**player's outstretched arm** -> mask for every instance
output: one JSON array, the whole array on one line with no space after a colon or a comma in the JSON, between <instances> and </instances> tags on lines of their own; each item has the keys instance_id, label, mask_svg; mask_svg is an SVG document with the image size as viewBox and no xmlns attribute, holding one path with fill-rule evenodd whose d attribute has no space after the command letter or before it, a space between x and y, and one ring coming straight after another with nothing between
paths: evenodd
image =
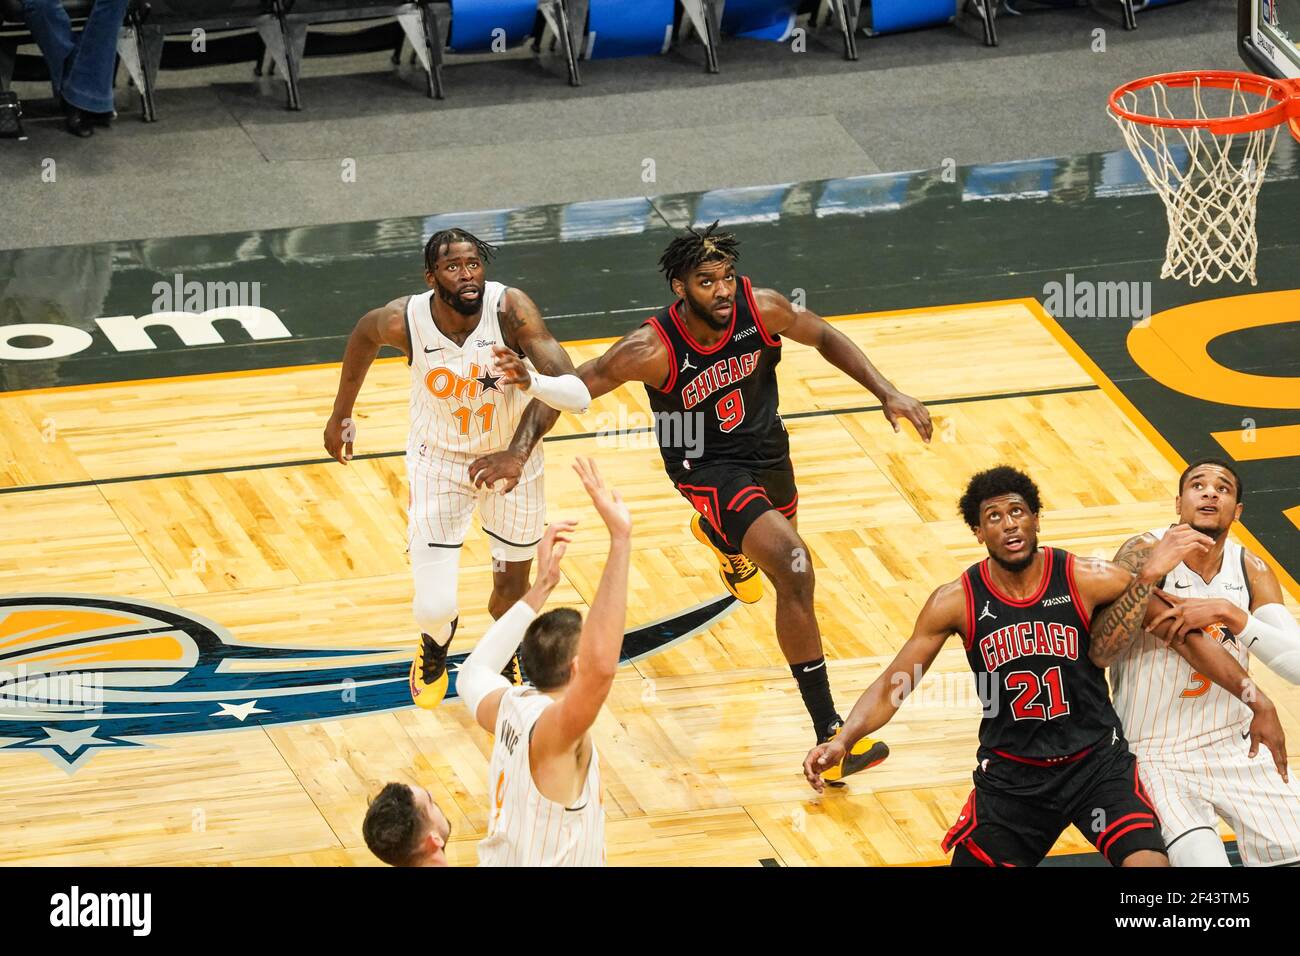
<instances>
[{"instance_id":1,"label":"player's outstretched arm","mask_svg":"<svg viewBox=\"0 0 1300 956\"><path fill-rule=\"evenodd\" d=\"M1274 572L1263 560L1249 552L1245 552L1244 563L1252 600L1248 611L1225 599L1178 599L1162 593L1163 598L1175 606L1161 617L1171 619L1179 630L1202 629L1214 623L1223 623L1258 660L1292 683L1300 683L1300 626L1285 606L1280 584Z\"/></svg>"},{"instance_id":2,"label":"player's outstretched arm","mask_svg":"<svg viewBox=\"0 0 1300 956\"><path fill-rule=\"evenodd\" d=\"M639 382L658 387L665 383L670 371L667 350L653 329L647 326L642 326L625 335L601 355L581 365L577 373L587 387L590 395L594 399L603 395L626 383Z\"/></svg>"},{"instance_id":3,"label":"player's outstretched arm","mask_svg":"<svg viewBox=\"0 0 1300 956\"><path fill-rule=\"evenodd\" d=\"M1216 623L1225 625L1252 655L1280 676L1292 683L1300 683L1300 625L1285 607L1280 585L1274 572L1258 557L1246 551L1245 568L1252 598L1249 612L1225 599L1182 599L1161 592L1162 598L1173 607L1152 622L1151 629L1167 620L1171 629L1178 634L1204 629Z\"/></svg>"},{"instance_id":4,"label":"player's outstretched arm","mask_svg":"<svg viewBox=\"0 0 1300 956\"><path fill-rule=\"evenodd\" d=\"M1245 555L1246 572L1252 595L1251 608L1243 627L1236 632L1248 650L1265 665L1292 684L1300 684L1300 625L1285 606L1280 584L1273 570L1259 557L1247 551Z\"/></svg>"},{"instance_id":5,"label":"player's outstretched arm","mask_svg":"<svg viewBox=\"0 0 1300 956\"><path fill-rule=\"evenodd\" d=\"M589 400L567 353L551 334L533 300L520 290L511 287L503 298L500 317L506 347L496 346L493 350L496 363L505 376L505 384L522 385L533 397L523 414L508 447L502 451L479 457L469 464L469 477L476 487L501 483L500 492L506 494L513 490L520 479L524 465L538 443L559 418L559 408L584 412ZM531 360L539 375L532 376L511 348L519 349Z\"/></svg>"},{"instance_id":6,"label":"player's outstretched arm","mask_svg":"<svg viewBox=\"0 0 1300 956\"><path fill-rule=\"evenodd\" d=\"M557 704L546 709L535 725L531 753L538 762L577 752L598 715L612 687L622 646L626 617L628 571L631 546L631 515L619 493L605 484L592 459L577 458L573 466L611 534L609 552L597 591L582 629L577 653L577 671L563 697Z\"/></svg>"},{"instance_id":7,"label":"player's outstretched arm","mask_svg":"<svg viewBox=\"0 0 1300 956\"><path fill-rule=\"evenodd\" d=\"M832 324L807 309L796 308L780 293L770 289L754 289L755 300L761 310L763 326L772 334L780 334L817 349L824 358L874 394L881 403L883 412L895 431L899 431L898 420L904 417L913 424L925 442L930 442L933 428L929 412L921 402L901 392L892 385L850 338Z\"/></svg>"},{"instance_id":8,"label":"player's outstretched arm","mask_svg":"<svg viewBox=\"0 0 1300 956\"><path fill-rule=\"evenodd\" d=\"M410 359L411 349L405 321L405 309L409 297L402 297L367 313L359 320L349 338L344 354L341 373L333 410L324 432L324 446L330 456L344 465L352 458L355 429L351 421L354 404L366 375L381 346L387 345L397 349Z\"/></svg>"},{"instance_id":9,"label":"player's outstretched arm","mask_svg":"<svg viewBox=\"0 0 1300 956\"><path fill-rule=\"evenodd\" d=\"M517 651L531 622L542 609L560 578L560 563L577 521L563 520L550 523L538 546L536 580L528 592L490 627L457 672L457 695L483 729L494 734L501 698L511 685L501 672Z\"/></svg>"},{"instance_id":10,"label":"player's outstretched arm","mask_svg":"<svg viewBox=\"0 0 1300 956\"><path fill-rule=\"evenodd\" d=\"M965 601L962 583L958 580L942 585L932 593L917 618L912 634L889 665L858 699L839 734L832 740L813 748L804 761L804 772L809 784L820 793L824 790L821 772L839 763L853 744L888 723L906 698L916 687L951 634L961 632L965 626Z\"/></svg>"},{"instance_id":11,"label":"player's outstretched arm","mask_svg":"<svg viewBox=\"0 0 1300 956\"><path fill-rule=\"evenodd\" d=\"M1275 705L1251 679L1236 657L1228 652L1213 638L1207 635L1201 628L1220 619L1215 617L1189 630L1185 629L1188 609L1192 611L1191 620L1200 620L1201 613L1219 614L1212 599L1183 599L1159 591L1160 596L1174 607L1152 620L1148 626L1153 632L1161 628L1167 618L1177 630L1185 631L1185 641L1172 645L1175 651L1189 663L1198 676L1221 687L1248 706L1253 715L1249 730L1251 745L1249 757L1256 757L1261 743L1267 747L1283 780L1287 780L1288 766L1285 735Z\"/></svg>"},{"instance_id":12,"label":"player's outstretched arm","mask_svg":"<svg viewBox=\"0 0 1300 956\"><path fill-rule=\"evenodd\" d=\"M1078 560L1075 565L1075 581L1086 607L1080 610L1091 620L1089 657L1096 666L1105 667L1122 655L1144 630L1143 625L1151 595L1157 583L1188 555L1207 552L1213 543L1209 537L1184 524L1171 529L1158 540L1148 534L1138 535L1125 542L1117 552L1114 563L1098 560ZM1182 637L1171 635L1173 642L1180 642Z\"/></svg>"},{"instance_id":13,"label":"player's outstretched arm","mask_svg":"<svg viewBox=\"0 0 1300 956\"><path fill-rule=\"evenodd\" d=\"M510 288L504 297L501 316L506 343L493 346L495 362L504 377L504 384L517 386L536 401L541 401L553 410L583 414L590 404L591 398L585 386L577 376L567 352L552 336L535 304L522 290ZM516 350L524 353L536 371L530 371L519 358Z\"/></svg>"}]
</instances>

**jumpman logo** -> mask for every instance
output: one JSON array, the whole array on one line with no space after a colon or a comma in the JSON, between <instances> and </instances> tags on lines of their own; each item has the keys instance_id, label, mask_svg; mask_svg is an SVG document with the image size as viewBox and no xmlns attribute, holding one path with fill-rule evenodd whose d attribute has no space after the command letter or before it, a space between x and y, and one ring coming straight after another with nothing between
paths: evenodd
<instances>
[{"instance_id":1,"label":"jumpman logo","mask_svg":"<svg viewBox=\"0 0 1300 956\"><path fill-rule=\"evenodd\" d=\"M991 602L987 601L977 621L983 621L986 617L989 618L996 619L996 615L991 612L990 607Z\"/></svg>"},{"instance_id":2,"label":"jumpman logo","mask_svg":"<svg viewBox=\"0 0 1300 956\"><path fill-rule=\"evenodd\" d=\"M684 359L680 372L684 372L688 370L694 370L697 368L691 364L689 360L689 354L687 354Z\"/></svg>"}]
</instances>

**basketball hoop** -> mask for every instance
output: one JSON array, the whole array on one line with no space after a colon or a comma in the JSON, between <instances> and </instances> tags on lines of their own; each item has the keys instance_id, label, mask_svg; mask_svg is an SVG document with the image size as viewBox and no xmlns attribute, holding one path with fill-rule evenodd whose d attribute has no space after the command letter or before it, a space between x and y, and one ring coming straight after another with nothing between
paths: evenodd
<instances>
[{"instance_id":1,"label":"basketball hoop","mask_svg":"<svg viewBox=\"0 0 1300 956\"><path fill-rule=\"evenodd\" d=\"M1293 134L1300 140L1300 81L1277 80L1250 73L1226 71L1192 71L1151 76L1128 83L1113 91L1108 107L1123 133L1128 146L1166 206L1169 234L1161 278L1187 279L1193 287L1203 281L1217 282L1225 278L1256 284L1256 205L1265 170L1275 147L1280 126L1289 123Z\"/></svg>"}]
</instances>

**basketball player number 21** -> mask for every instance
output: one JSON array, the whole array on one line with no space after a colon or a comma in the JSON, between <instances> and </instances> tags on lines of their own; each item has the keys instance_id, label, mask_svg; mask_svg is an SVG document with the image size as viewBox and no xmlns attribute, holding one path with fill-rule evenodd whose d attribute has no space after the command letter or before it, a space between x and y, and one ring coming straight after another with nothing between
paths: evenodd
<instances>
[{"instance_id":1,"label":"basketball player number 21","mask_svg":"<svg viewBox=\"0 0 1300 956\"><path fill-rule=\"evenodd\" d=\"M465 435L469 434L470 421L473 416L478 415L482 420L482 431L487 432L491 430L494 405L488 404L482 406L473 412L467 407L461 407L454 410L453 414L458 420L460 424L460 434Z\"/></svg>"},{"instance_id":2,"label":"basketball player number 21","mask_svg":"<svg viewBox=\"0 0 1300 956\"><path fill-rule=\"evenodd\" d=\"M715 409L719 419L721 431L725 433L734 430L744 420L745 412L742 394L739 389L735 389L723 396L717 401Z\"/></svg>"},{"instance_id":3,"label":"basketball player number 21","mask_svg":"<svg viewBox=\"0 0 1300 956\"><path fill-rule=\"evenodd\" d=\"M1019 690L1011 705L1013 716L1016 720L1028 719L1047 720L1066 715L1070 712L1069 704L1064 698L1061 668L1057 666L1046 671L1041 678L1033 671L1018 671L1006 675L1005 684L1008 691ZM1047 703L1034 702L1040 695L1044 684L1047 690Z\"/></svg>"}]
</instances>

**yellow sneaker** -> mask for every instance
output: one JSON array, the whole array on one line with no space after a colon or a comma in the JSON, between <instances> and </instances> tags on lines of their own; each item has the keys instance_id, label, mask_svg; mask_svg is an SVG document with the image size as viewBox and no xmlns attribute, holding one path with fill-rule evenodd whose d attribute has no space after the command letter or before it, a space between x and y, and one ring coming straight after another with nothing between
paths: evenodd
<instances>
[{"instance_id":1,"label":"yellow sneaker","mask_svg":"<svg viewBox=\"0 0 1300 956\"><path fill-rule=\"evenodd\" d=\"M429 710L436 709L445 697L448 688L447 651L450 644L450 637L445 645L439 645L429 634L422 634L419 647L411 666L409 683L412 700L419 707ZM458 619L452 622L452 634L454 634Z\"/></svg>"},{"instance_id":2,"label":"yellow sneaker","mask_svg":"<svg viewBox=\"0 0 1300 956\"><path fill-rule=\"evenodd\" d=\"M720 576L728 591L743 603L752 604L760 600L763 594L763 586L758 567L743 555L729 555L719 550L706 535L703 528L701 516L697 513L692 516L690 525L692 534L696 539L710 548L718 559Z\"/></svg>"},{"instance_id":3,"label":"yellow sneaker","mask_svg":"<svg viewBox=\"0 0 1300 956\"><path fill-rule=\"evenodd\" d=\"M843 786L843 778L878 765L888 757L890 752L887 743L865 736L852 746L838 765L828 768L821 773L822 779L832 786ZM830 735L817 741L821 743L837 736L843 726L837 721L830 729Z\"/></svg>"},{"instance_id":4,"label":"yellow sneaker","mask_svg":"<svg viewBox=\"0 0 1300 956\"><path fill-rule=\"evenodd\" d=\"M523 682L519 665L519 658L517 653L510 660L502 670L502 676L508 680L512 686L521 686Z\"/></svg>"}]
</instances>

